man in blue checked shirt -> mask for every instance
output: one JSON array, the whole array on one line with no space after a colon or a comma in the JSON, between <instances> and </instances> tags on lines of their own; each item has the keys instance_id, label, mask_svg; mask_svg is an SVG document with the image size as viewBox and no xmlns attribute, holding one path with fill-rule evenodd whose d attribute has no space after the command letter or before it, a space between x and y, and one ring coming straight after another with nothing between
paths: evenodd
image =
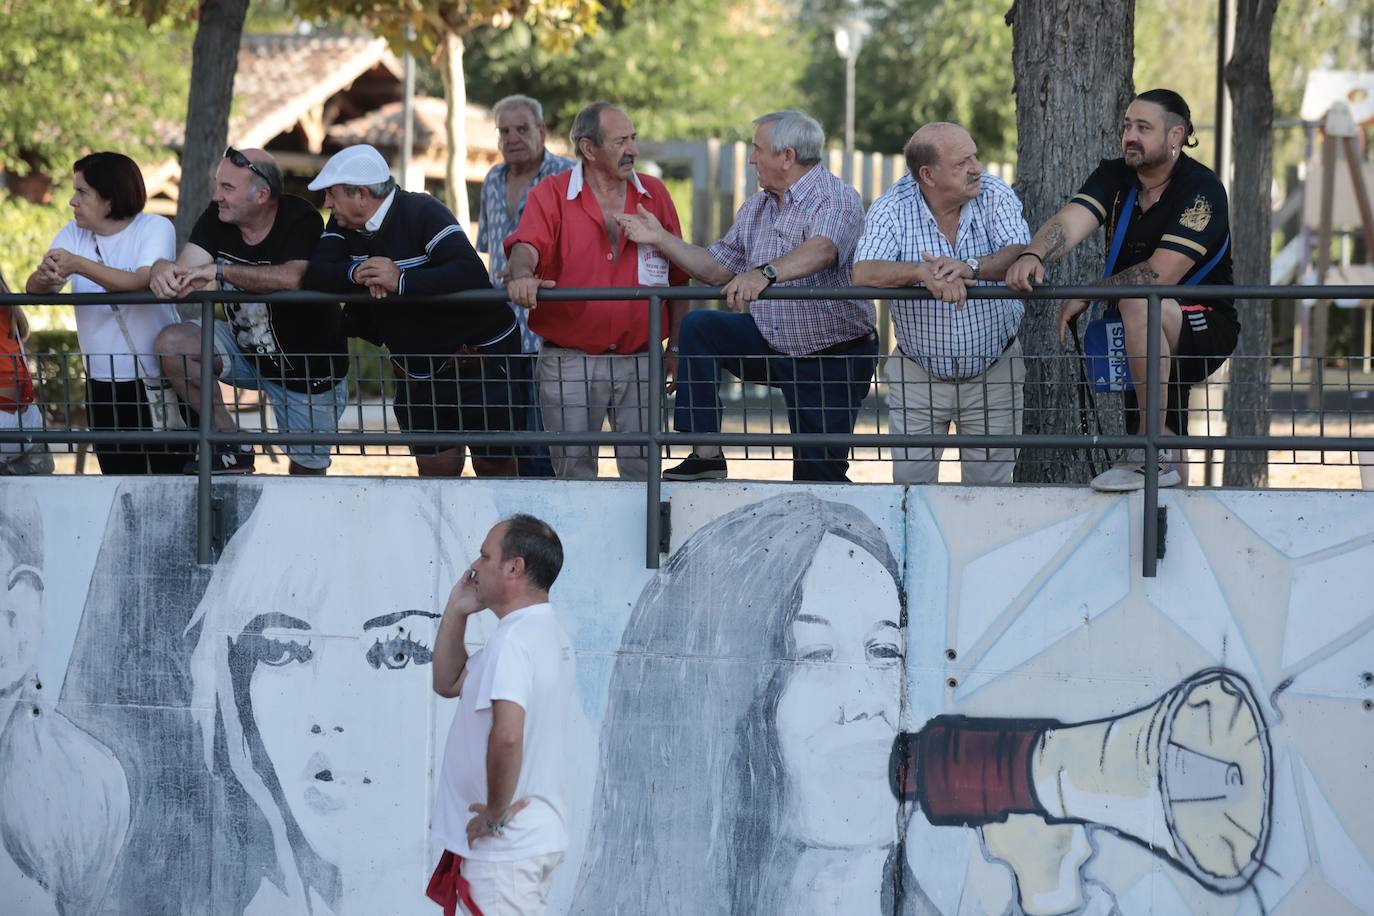
<instances>
[{"instance_id":1,"label":"man in blue checked shirt","mask_svg":"<svg viewBox=\"0 0 1374 916\"><path fill-rule=\"evenodd\" d=\"M898 346L888 358L883 375L888 386L889 431L895 434L947 434L952 420L961 433L999 435L1020 433L1022 424L1024 365L1016 335L1025 307L1020 299L967 300L967 286L998 284L1030 239L1020 200L1005 182L982 171L974 141L965 129L950 123L930 123L917 130L903 150L910 171L871 206L855 259L853 278L855 285L891 288L925 286L933 299L897 299L891 302ZM961 448L963 483L1006 483L1012 481L1016 449ZM929 483L938 479L938 457L931 448L893 449L895 483Z\"/></svg>"},{"instance_id":2,"label":"man in blue checked shirt","mask_svg":"<svg viewBox=\"0 0 1374 916\"><path fill-rule=\"evenodd\" d=\"M630 240L656 246L666 257L701 282L722 286L727 311L697 310L686 315L680 328L675 429L680 432L719 432L721 411L717 384L720 366L744 381L780 388L786 403L790 428L797 433L851 433L871 381L877 355L875 308L870 300L794 300L757 298L768 287L834 287L850 285L850 268L864 221L860 196L821 165L825 136L818 122L803 112L783 111L756 118L750 161L755 166L761 190L746 201L726 235L707 249L692 245L667 233L649 213L617 217ZM794 448L794 480L847 481L848 446ZM662 473L669 480L723 479L728 467L719 446L697 445L688 459Z\"/></svg>"},{"instance_id":3,"label":"man in blue checked shirt","mask_svg":"<svg viewBox=\"0 0 1374 916\"><path fill-rule=\"evenodd\" d=\"M520 224L529 191L542 180L574 168L574 160L553 154L545 146L547 136L540 101L523 95L512 95L499 100L492 109L498 135L497 144L503 161L492 168L483 182L475 248L486 255L493 285L504 285L507 259L502 242ZM528 310L516 308L515 313L520 329L523 358L512 361L521 385L520 403L526 405L526 429L537 431L543 428L533 380L533 365L542 339L528 328ZM518 458L520 477L553 477L554 473L547 446L529 446L521 449Z\"/></svg>"}]
</instances>

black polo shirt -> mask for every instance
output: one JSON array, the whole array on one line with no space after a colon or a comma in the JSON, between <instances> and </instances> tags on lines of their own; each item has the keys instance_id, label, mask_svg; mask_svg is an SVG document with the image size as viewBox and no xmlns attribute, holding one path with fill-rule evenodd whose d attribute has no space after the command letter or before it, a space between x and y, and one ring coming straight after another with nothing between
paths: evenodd
<instances>
[{"instance_id":1,"label":"black polo shirt","mask_svg":"<svg viewBox=\"0 0 1374 916\"><path fill-rule=\"evenodd\" d=\"M1229 211L1225 189L1213 171L1182 153L1158 202L1147 211L1140 211L1139 196L1143 189L1134 170L1122 159L1103 160L1072 200L1090 211L1105 228L1108 251L1130 189L1137 188L1137 196L1121 250L1113 267L1114 273L1148 260L1160 248L1185 254L1195 262L1179 283L1185 283L1216 256L1229 239ZM1230 285L1233 280L1231 253L1229 246L1199 285ZM1209 300L1202 305L1236 316L1233 299Z\"/></svg>"}]
</instances>

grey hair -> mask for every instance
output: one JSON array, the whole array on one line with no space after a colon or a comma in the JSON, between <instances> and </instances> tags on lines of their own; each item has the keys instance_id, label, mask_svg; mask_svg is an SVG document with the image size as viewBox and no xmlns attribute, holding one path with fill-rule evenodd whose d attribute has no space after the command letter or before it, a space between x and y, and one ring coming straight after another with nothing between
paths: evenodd
<instances>
[{"instance_id":1,"label":"grey hair","mask_svg":"<svg viewBox=\"0 0 1374 916\"><path fill-rule=\"evenodd\" d=\"M602 113L609 109L625 113L623 108L613 103L605 101L596 101L585 106L575 117L570 132L570 141L578 157L582 158L580 147L580 139L590 139L594 146L599 147L604 144L604 135L601 124Z\"/></svg>"},{"instance_id":2,"label":"grey hair","mask_svg":"<svg viewBox=\"0 0 1374 916\"><path fill-rule=\"evenodd\" d=\"M526 95L514 94L503 98L494 105L492 111L493 120L498 120L507 111L517 108L525 108L532 114L537 125L543 126L544 120L542 105L539 101Z\"/></svg>"},{"instance_id":3,"label":"grey hair","mask_svg":"<svg viewBox=\"0 0 1374 916\"><path fill-rule=\"evenodd\" d=\"M758 127L768 123L773 125L770 135L770 143L773 154L781 154L787 149L793 149L799 164L811 165L821 161L825 142L825 134L818 121L803 111L795 110L786 110L766 114L755 119L753 123Z\"/></svg>"},{"instance_id":4,"label":"grey hair","mask_svg":"<svg viewBox=\"0 0 1374 916\"><path fill-rule=\"evenodd\" d=\"M250 184L256 188L260 187L268 190L270 196L275 198L281 195L283 187L283 174L280 167L275 160L269 157L261 161L252 161L255 168L264 174L260 174L253 170L249 170Z\"/></svg>"},{"instance_id":5,"label":"grey hair","mask_svg":"<svg viewBox=\"0 0 1374 916\"><path fill-rule=\"evenodd\" d=\"M357 186L371 195L375 199L383 199L397 187L394 177L389 177L383 182L374 184Z\"/></svg>"}]
</instances>

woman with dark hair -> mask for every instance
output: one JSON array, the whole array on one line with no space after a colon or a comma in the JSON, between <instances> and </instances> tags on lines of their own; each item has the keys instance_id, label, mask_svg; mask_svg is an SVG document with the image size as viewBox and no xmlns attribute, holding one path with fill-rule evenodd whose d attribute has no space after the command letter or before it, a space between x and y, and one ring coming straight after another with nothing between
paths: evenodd
<instances>
[{"instance_id":1,"label":"woman with dark hair","mask_svg":"<svg viewBox=\"0 0 1374 916\"><path fill-rule=\"evenodd\" d=\"M147 195L139 167L129 157L113 152L96 152L79 159L73 166L73 219L59 231L50 249L26 282L26 291L36 295L58 293L70 282L73 293L133 292L148 289L150 268L155 261L175 257L175 231L167 218L143 213ZM152 342L163 328L179 319L172 303L132 305L93 305L76 307L78 336L85 358L87 382L87 425L93 430L152 429L164 426L168 418L160 370ZM180 473L186 458L184 446L155 448L138 443L94 447L103 474Z\"/></svg>"},{"instance_id":2,"label":"woman with dark hair","mask_svg":"<svg viewBox=\"0 0 1374 916\"><path fill-rule=\"evenodd\" d=\"M882 531L861 510L804 494L787 494L736 510L706 525L684 544L642 594L626 628L611 679L588 846L571 911L577 913L775 914L809 912L906 914L936 912L909 870L903 850L904 818L887 781L888 756L902 715L905 607L896 560Z\"/></svg>"}]
</instances>

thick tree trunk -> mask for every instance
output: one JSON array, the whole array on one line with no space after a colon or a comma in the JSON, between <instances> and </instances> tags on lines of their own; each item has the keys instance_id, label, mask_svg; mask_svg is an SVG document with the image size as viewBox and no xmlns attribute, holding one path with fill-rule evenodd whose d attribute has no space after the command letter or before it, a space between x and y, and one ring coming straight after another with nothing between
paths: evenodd
<instances>
[{"instance_id":1,"label":"thick tree trunk","mask_svg":"<svg viewBox=\"0 0 1374 916\"><path fill-rule=\"evenodd\" d=\"M1119 155L1119 124L1133 91L1134 0L1016 0L1007 18L1013 30L1013 59L1017 113L1018 149L1016 189L1024 205L1032 232L1064 205L1102 158ZM1057 301L1029 300L1019 336L1027 357L1024 432L1043 434L1079 434L1078 368L1074 354L1060 347L1056 325ZM1015 479L1034 482L1083 482L1090 477L1086 451L1027 449L1021 452ZM1046 279L1054 285L1083 284L1101 277L1104 249L1099 233L1052 267ZM1118 399L1098 396L1098 412L1105 430L1120 430Z\"/></svg>"},{"instance_id":2,"label":"thick tree trunk","mask_svg":"<svg viewBox=\"0 0 1374 916\"><path fill-rule=\"evenodd\" d=\"M185 243L196 221L210 201L213 172L225 150L238 51L250 0L201 0L199 11L199 23L193 43L192 62L176 221L178 249Z\"/></svg>"},{"instance_id":3,"label":"thick tree trunk","mask_svg":"<svg viewBox=\"0 0 1374 916\"><path fill-rule=\"evenodd\" d=\"M1232 101L1232 149L1246 151L1235 159L1230 197L1230 222L1235 283L1243 285L1268 285L1270 269L1273 97L1269 73L1272 28L1278 0L1238 0L1235 15L1236 28L1233 52L1224 75ZM1256 436L1269 433L1269 360L1271 344L1271 300L1244 300L1236 302L1241 321L1241 334L1230 364L1230 384L1226 392L1225 415L1229 435ZM1267 451L1228 451L1222 480L1226 486L1262 487L1267 484Z\"/></svg>"},{"instance_id":4,"label":"thick tree trunk","mask_svg":"<svg viewBox=\"0 0 1374 916\"><path fill-rule=\"evenodd\" d=\"M466 90L463 66L464 42L461 35L449 29L445 34L440 53L440 68L448 106L445 125L448 139L446 170L446 202L461 224L466 226L470 218L465 176L467 155L466 136Z\"/></svg>"}]
</instances>

